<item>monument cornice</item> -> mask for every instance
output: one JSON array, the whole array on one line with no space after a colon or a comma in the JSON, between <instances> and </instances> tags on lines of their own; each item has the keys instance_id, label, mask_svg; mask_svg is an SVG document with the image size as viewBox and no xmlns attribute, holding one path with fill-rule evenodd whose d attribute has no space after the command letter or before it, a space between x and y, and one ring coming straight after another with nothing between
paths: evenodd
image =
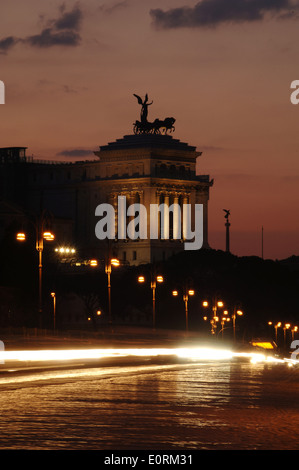
<instances>
[{"instance_id":1,"label":"monument cornice","mask_svg":"<svg viewBox=\"0 0 299 470\"><path fill-rule=\"evenodd\" d=\"M108 186L111 191L121 192L135 190L140 192L144 187L152 187L156 189L156 190L171 191L171 192L188 190L189 191L194 190L198 192L206 192L213 183L213 181L206 182L198 181L178 180L160 179L149 177L144 177L140 178L124 180L101 180L101 183L105 183L105 186Z\"/></svg>"}]
</instances>

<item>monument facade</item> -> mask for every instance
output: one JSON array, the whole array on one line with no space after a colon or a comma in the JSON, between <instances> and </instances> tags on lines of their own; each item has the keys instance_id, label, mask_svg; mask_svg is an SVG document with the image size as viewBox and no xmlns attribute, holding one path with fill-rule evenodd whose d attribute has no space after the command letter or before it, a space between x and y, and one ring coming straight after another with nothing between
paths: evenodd
<instances>
[{"instance_id":1,"label":"monument facade","mask_svg":"<svg viewBox=\"0 0 299 470\"><path fill-rule=\"evenodd\" d=\"M63 245L72 244L83 258L103 258L107 252L108 241L98 240L95 234L96 217L95 212L98 205L102 203L109 203L114 207L117 215L118 197L124 196L128 206L135 203L143 204L149 213L151 204L181 205L190 204L192 208L197 204L203 204L203 247L208 248L208 206L210 187L214 184L208 175L196 175L196 163L201 154L196 148L173 137L175 119L171 117L148 121L148 107L153 103L148 101L148 95L143 99L135 95L141 107L140 119L134 123L132 133L100 147L94 151L95 160L69 163L35 161L27 158L24 153L26 148L22 148L22 157L20 162L14 161L14 169L19 165L22 176L23 193L27 196L13 201L29 212L38 214L42 210L46 209L53 214L53 223L56 228L56 243ZM164 260L184 249L183 239L177 239L173 235L178 223L184 223L171 212L168 222L169 237L166 241L159 236L158 239L117 239L110 241L109 250L125 264L136 265ZM10 155L9 149L2 149L2 164L7 164L5 154Z\"/></svg>"}]
</instances>

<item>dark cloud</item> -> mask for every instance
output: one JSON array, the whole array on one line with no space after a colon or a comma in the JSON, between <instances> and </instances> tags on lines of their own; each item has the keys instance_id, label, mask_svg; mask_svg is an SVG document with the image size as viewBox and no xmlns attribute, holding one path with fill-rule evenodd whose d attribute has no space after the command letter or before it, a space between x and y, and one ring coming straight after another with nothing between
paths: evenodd
<instances>
[{"instance_id":1,"label":"dark cloud","mask_svg":"<svg viewBox=\"0 0 299 470\"><path fill-rule=\"evenodd\" d=\"M55 31L49 28L45 28L41 33L36 35L30 36L23 40L23 42L27 43L33 46L44 48L55 46L76 46L80 44L81 39L80 35L76 32L71 30L59 31Z\"/></svg>"},{"instance_id":2,"label":"dark cloud","mask_svg":"<svg viewBox=\"0 0 299 470\"><path fill-rule=\"evenodd\" d=\"M99 10L104 13L107 14L111 14L120 9L125 8L128 6L128 0L122 0L124 1L120 1L111 5L104 4L99 6Z\"/></svg>"},{"instance_id":3,"label":"dark cloud","mask_svg":"<svg viewBox=\"0 0 299 470\"><path fill-rule=\"evenodd\" d=\"M10 36L0 40L0 53L5 53L15 45L19 40L18 38L11 36Z\"/></svg>"},{"instance_id":4,"label":"dark cloud","mask_svg":"<svg viewBox=\"0 0 299 470\"><path fill-rule=\"evenodd\" d=\"M62 16L53 22L53 27L58 30L73 30L77 31L80 29L82 18L83 17L82 12L79 8L80 7L76 7L70 12L62 13Z\"/></svg>"},{"instance_id":5,"label":"dark cloud","mask_svg":"<svg viewBox=\"0 0 299 470\"><path fill-rule=\"evenodd\" d=\"M166 11L159 9L154 9L149 12L156 27L166 29L184 27L207 27L216 26L225 23L236 23L258 21L263 20L268 13L283 17L289 17L297 6L290 0L203 0L192 7L183 7L170 9Z\"/></svg>"},{"instance_id":6,"label":"dark cloud","mask_svg":"<svg viewBox=\"0 0 299 470\"><path fill-rule=\"evenodd\" d=\"M57 156L72 157L82 157L89 156L93 155L93 151L84 149L75 149L71 150L64 150L56 154Z\"/></svg>"},{"instance_id":7,"label":"dark cloud","mask_svg":"<svg viewBox=\"0 0 299 470\"><path fill-rule=\"evenodd\" d=\"M40 33L23 38L17 38L12 36L0 39L0 52L6 52L19 42L35 47L43 48L47 48L55 46L69 46L74 47L79 45L81 41L81 37L79 33L80 28L83 16L82 12L78 6L75 6L71 12L64 12L64 8L60 8L60 15L57 19L53 19L49 21L47 26Z\"/></svg>"}]
</instances>

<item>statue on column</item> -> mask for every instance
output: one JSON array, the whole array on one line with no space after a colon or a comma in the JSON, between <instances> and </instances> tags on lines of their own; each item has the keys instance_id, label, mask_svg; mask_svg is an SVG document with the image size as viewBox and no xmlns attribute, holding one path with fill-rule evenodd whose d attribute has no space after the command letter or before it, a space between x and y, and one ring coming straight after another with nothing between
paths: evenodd
<instances>
[{"instance_id":1,"label":"statue on column","mask_svg":"<svg viewBox=\"0 0 299 470\"><path fill-rule=\"evenodd\" d=\"M224 213L225 211L225 216L224 216L226 220L225 226L226 228L226 252L230 252L230 235L229 231L230 225L229 218L230 214L230 210L223 209Z\"/></svg>"}]
</instances>

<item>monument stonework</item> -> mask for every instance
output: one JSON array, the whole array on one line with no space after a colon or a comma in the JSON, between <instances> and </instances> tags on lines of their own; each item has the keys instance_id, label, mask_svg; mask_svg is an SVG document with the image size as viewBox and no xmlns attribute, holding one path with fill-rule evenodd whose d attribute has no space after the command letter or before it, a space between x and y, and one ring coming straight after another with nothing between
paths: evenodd
<instances>
[{"instance_id":1,"label":"monument stonework","mask_svg":"<svg viewBox=\"0 0 299 470\"><path fill-rule=\"evenodd\" d=\"M106 241L98 240L95 235L96 218L95 213L96 207L103 202L113 204L117 216L117 206L118 196L126 196L127 206L136 202L143 204L149 213L151 204L191 204L191 209L196 204L203 204L203 247L208 248L208 210L209 192L213 182L208 175L196 175L196 163L201 154L196 148L173 137L175 118L156 118L152 121L148 121L148 107L153 103L148 101L147 94L144 100L135 94L141 107L140 119L133 123L132 133L100 147L94 151L95 160L69 163L35 161L26 157L14 158L14 174L21 173L23 189L20 194L27 195L12 202L28 211L37 213L42 209L47 209L52 213L57 235L57 243L74 245L84 258L104 256L107 245ZM170 236L168 240L157 239L117 240L111 242L113 254L126 264L135 265L163 260L184 249L182 240L172 239L173 226L177 223L172 214L169 222ZM9 149L2 149L4 155L2 159L4 167L10 157Z\"/></svg>"}]
</instances>

